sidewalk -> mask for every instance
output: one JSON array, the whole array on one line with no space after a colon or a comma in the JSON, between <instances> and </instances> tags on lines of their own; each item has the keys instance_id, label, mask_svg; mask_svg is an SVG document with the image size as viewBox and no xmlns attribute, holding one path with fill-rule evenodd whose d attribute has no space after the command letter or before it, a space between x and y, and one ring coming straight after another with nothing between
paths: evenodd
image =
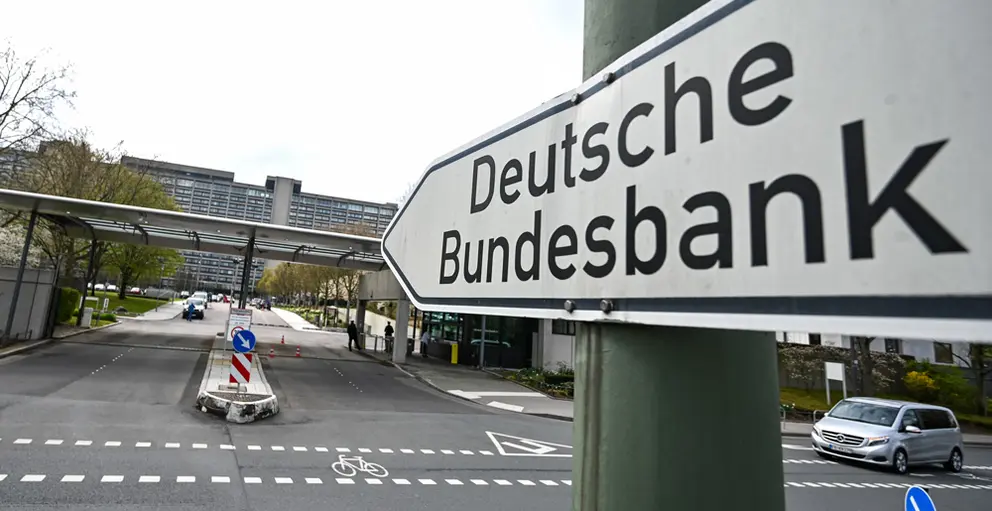
<instances>
[{"instance_id":1,"label":"sidewalk","mask_svg":"<svg viewBox=\"0 0 992 511\"><path fill-rule=\"evenodd\" d=\"M275 314L279 319L282 322L294 330L300 331L317 332L325 332L311 323L310 323L300 316L290 311L282 309L276 307L272 307L271 312Z\"/></svg>"},{"instance_id":2,"label":"sidewalk","mask_svg":"<svg viewBox=\"0 0 992 511\"><path fill-rule=\"evenodd\" d=\"M486 372L464 366L455 365L436 359L420 357L419 352L407 357L407 362L397 367L428 385L446 393L495 408L533 415L545 416L562 420L573 420L573 402L566 400L554 399ZM363 350L362 355L382 361L389 361L392 354Z\"/></svg>"},{"instance_id":3,"label":"sidewalk","mask_svg":"<svg viewBox=\"0 0 992 511\"><path fill-rule=\"evenodd\" d=\"M156 309L152 309L140 315L131 318L124 316L120 316L121 319L130 320L158 321L165 320L171 320L178 316L183 310L182 302L175 302L171 303L164 303Z\"/></svg>"}]
</instances>

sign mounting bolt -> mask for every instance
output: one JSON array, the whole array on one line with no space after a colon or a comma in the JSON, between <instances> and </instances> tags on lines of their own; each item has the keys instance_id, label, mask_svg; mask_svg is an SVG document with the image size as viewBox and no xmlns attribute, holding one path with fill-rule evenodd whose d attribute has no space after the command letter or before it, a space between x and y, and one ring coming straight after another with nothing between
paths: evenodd
<instances>
[{"instance_id":1,"label":"sign mounting bolt","mask_svg":"<svg viewBox=\"0 0 992 511\"><path fill-rule=\"evenodd\" d=\"M572 105L580 103L582 98L580 93L576 93L571 96L571 101Z\"/></svg>"},{"instance_id":2,"label":"sign mounting bolt","mask_svg":"<svg viewBox=\"0 0 992 511\"><path fill-rule=\"evenodd\" d=\"M600 306L602 312L608 314L614 309L614 305L612 300L607 300L605 299L601 301Z\"/></svg>"},{"instance_id":3,"label":"sign mounting bolt","mask_svg":"<svg viewBox=\"0 0 992 511\"><path fill-rule=\"evenodd\" d=\"M613 72L607 72L602 75L601 79L604 84L609 84L613 82L615 78L615 76Z\"/></svg>"},{"instance_id":4,"label":"sign mounting bolt","mask_svg":"<svg viewBox=\"0 0 992 511\"><path fill-rule=\"evenodd\" d=\"M564 304L564 308L566 312L571 313L575 310L576 306L574 301L570 300L565 300Z\"/></svg>"}]
</instances>

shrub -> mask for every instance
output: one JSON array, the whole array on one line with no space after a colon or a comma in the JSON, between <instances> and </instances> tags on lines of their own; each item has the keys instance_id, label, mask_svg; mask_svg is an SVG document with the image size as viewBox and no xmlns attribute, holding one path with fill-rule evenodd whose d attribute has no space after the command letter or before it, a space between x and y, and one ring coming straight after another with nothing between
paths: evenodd
<instances>
[{"instance_id":1,"label":"shrub","mask_svg":"<svg viewBox=\"0 0 992 511\"><path fill-rule=\"evenodd\" d=\"M99 314L99 318L100 320L109 321L116 321L116 315L112 313L102 313L104 314Z\"/></svg>"},{"instance_id":2,"label":"shrub","mask_svg":"<svg viewBox=\"0 0 992 511\"><path fill-rule=\"evenodd\" d=\"M906 364L909 371L923 373L933 381L935 393L930 402L959 410L973 409L975 401L976 389L964 375L963 371L959 367L934 365L927 361L921 362L911 361Z\"/></svg>"},{"instance_id":3,"label":"shrub","mask_svg":"<svg viewBox=\"0 0 992 511\"><path fill-rule=\"evenodd\" d=\"M904 378L904 382L909 396L915 400L927 403L932 403L936 400L938 393L938 388L934 379L925 372L917 371L909 371Z\"/></svg>"},{"instance_id":4,"label":"shrub","mask_svg":"<svg viewBox=\"0 0 992 511\"><path fill-rule=\"evenodd\" d=\"M62 287L60 290L57 313L57 322L62 323L69 321L79 302L81 295L78 290L70 287Z\"/></svg>"}]
</instances>

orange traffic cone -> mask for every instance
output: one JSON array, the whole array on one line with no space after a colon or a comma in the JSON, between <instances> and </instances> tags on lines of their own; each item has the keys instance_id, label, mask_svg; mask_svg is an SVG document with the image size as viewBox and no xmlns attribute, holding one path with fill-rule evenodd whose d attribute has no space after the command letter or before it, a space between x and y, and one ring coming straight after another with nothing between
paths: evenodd
<instances>
[{"instance_id":1,"label":"orange traffic cone","mask_svg":"<svg viewBox=\"0 0 992 511\"><path fill-rule=\"evenodd\" d=\"M283 335L281 339L281 344L285 344L285 336Z\"/></svg>"},{"instance_id":2,"label":"orange traffic cone","mask_svg":"<svg viewBox=\"0 0 992 511\"><path fill-rule=\"evenodd\" d=\"M270 350L269 355L268 355L270 359L275 357L275 354L274 349L270 348Z\"/></svg>"},{"instance_id":3,"label":"orange traffic cone","mask_svg":"<svg viewBox=\"0 0 992 511\"><path fill-rule=\"evenodd\" d=\"M300 349L299 345L296 350L296 352L295 356L297 357L301 357Z\"/></svg>"}]
</instances>

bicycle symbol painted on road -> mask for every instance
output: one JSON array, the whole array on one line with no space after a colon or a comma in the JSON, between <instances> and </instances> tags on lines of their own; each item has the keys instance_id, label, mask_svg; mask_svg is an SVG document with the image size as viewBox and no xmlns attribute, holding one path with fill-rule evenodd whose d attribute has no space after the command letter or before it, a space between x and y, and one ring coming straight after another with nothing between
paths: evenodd
<instances>
[{"instance_id":1,"label":"bicycle symbol painted on road","mask_svg":"<svg viewBox=\"0 0 992 511\"><path fill-rule=\"evenodd\" d=\"M365 461L362 456L355 456L349 457L341 453L337 462L332 463L331 468L340 475L344 477L354 477L358 472L362 472L378 478L388 477L388 471L382 466L376 463Z\"/></svg>"}]
</instances>

